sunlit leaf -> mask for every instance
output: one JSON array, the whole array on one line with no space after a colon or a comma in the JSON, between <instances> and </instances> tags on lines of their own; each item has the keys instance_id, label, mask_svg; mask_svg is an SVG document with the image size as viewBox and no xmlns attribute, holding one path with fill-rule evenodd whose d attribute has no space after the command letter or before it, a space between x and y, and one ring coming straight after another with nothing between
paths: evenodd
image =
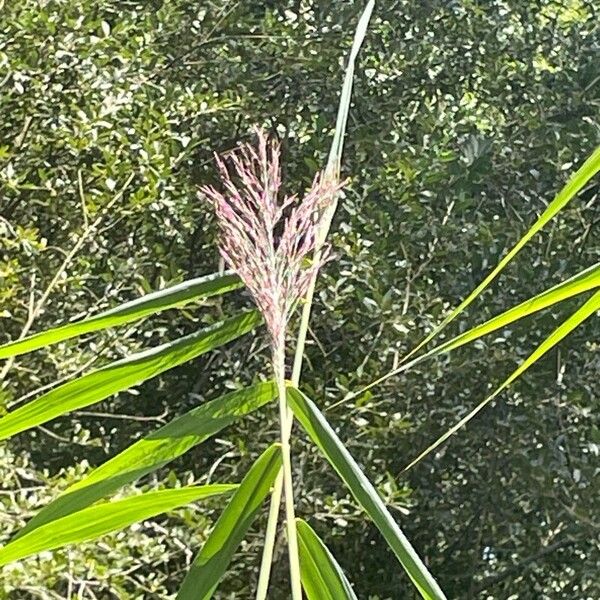
<instances>
[{"instance_id":1,"label":"sunlit leaf","mask_svg":"<svg viewBox=\"0 0 600 600\"><path fill-rule=\"evenodd\" d=\"M421 453L405 467L405 471L411 468L438 447L457 431L465 425L505 389L551 349L583 322L600 309L600 292L596 292L590 299L548 336L508 378L472 410Z\"/></svg>"},{"instance_id":2,"label":"sunlit leaf","mask_svg":"<svg viewBox=\"0 0 600 600\"><path fill-rule=\"evenodd\" d=\"M204 600L210 598L227 568L233 556L253 521L270 489L281 465L281 453L279 444L273 444L256 461L243 480L215 525L213 530L194 561L177 595L177 600Z\"/></svg>"},{"instance_id":3,"label":"sunlit leaf","mask_svg":"<svg viewBox=\"0 0 600 600\"><path fill-rule=\"evenodd\" d=\"M432 350L427 356L435 355L455 349L534 313L542 310L570 298L598 287L600 287L600 264L597 264L569 279L540 294L533 297L474 328L455 337Z\"/></svg>"},{"instance_id":4,"label":"sunlit leaf","mask_svg":"<svg viewBox=\"0 0 600 600\"><path fill-rule=\"evenodd\" d=\"M257 311L251 311L218 323L190 335L117 361L62 385L4 416L0 421L0 440L18 433L72 411L100 401L116 393L129 388L218 347L249 332L260 323L261 319Z\"/></svg>"},{"instance_id":5,"label":"sunlit leaf","mask_svg":"<svg viewBox=\"0 0 600 600\"><path fill-rule=\"evenodd\" d=\"M189 280L163 290L157 291L80 321L62 325L0 346L0 359L16 356L88 333L132 322L142 318L171 308L183 306L188 303L212 296L225 293L239 287L241 283L238 277L230 272L223 275L214 274Z\"/></svg>"},{"instance_id":6,"label":"sunlit leaf","mask_svg":"<svg viewBox=\"0 0 600 600\"><path fill-rule=\"evenodd\" d=\"M340 567L333 556L311 527L301 519L297 519L297 528L301 566L301 576L303 588L308 600L358 600L353 590Z\"/></svg>"},{"instance_id":7,"label":"sunlit leaf","mask_svg":"<svg viewBox=\"0 0 600 600\"><path fill-rule=\"evenodd\" d=\"M406 356L405 360L417 352L435 337L451 322L469 306L493 281L531 239L569 203L600 169L600 146L592 154L577 171L573 174L565 185L536 221L511 250L502 258L498 264L489 274L451 313Z\"/></svg>"},{"instance_id":8,"label":"sunlit leaf","mask_svg":"<svg viewBox=\"0 0 600 600\"><path fill-rule=\"evenodd\" d=\"M85 509L42 526L18 539L10 542L0 550L0 566L43 551L56 549L66 545L95 539L107 533L122 529L132 524L202 499L232 491L237 486L224 483L152 492L111 502L102 503Z\"/></svg>"},{"instance_id":9,"label":"sunlit leaf","mask_svg":"<svg viewBox=\"0 0 600 600\"><path fill-rule=\"evenodd\" d=\"M600 264L596 264L580 273L502 313L435 347L426 353L402 364L359 390L348 395L328 408L331 409L340 405L382 383L391 377L405 371L430 358L453 350L483 337L499 329L535 313L573 297L596 288L600 286Z\"/></svg>"},{"instance_id":10,"label":"sunlit leaf","mask_svg":"<svg viewBox=\"0 0 600 600\"><path fill-rule=\"evenodd\" d=\"M378 493L314 403L296 388L288 387L288 401L297 419L352 493L357 502L369 516L382 534L422 597L428 600L439 600L445 598L443 592L389 512Z\"/></svg>"},{"instance_id":11,"label":"sunlit leaf","mask_svg":"<svg viewBox=\"0 0 600 600\"><path fill-rule=\"evenodd\" d=\"M20 537L44 524L82 509L102 498L111 494L123 486L167 464L237 420L274 399L276 395L275 385L271 382L263 382L228 394L208 402L184 414L135 443L96 469L81 481L73 485L52 502L37 513L15 537Z\"/></svg>"}]
</instances>

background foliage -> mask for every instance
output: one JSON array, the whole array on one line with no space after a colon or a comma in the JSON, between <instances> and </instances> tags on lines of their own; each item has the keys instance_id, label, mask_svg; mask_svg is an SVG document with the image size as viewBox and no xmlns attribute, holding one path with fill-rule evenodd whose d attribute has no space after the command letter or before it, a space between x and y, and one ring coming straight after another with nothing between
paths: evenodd
<instances>
[{"instance_id":1,"label":"background foliage","mask_svg":"<svg viewBox=\"0 0 600 600\"><path fill-rule=\"evenodd\" d=\"M215 181L211 152L229 149L257 122L282 139L290 188L303 189L324 162L334 124L344 57L362 2L242 2L23 0L0 3L0 342L17 337L31 316L33 332L187 278L217 270L213 220L195 196L197 184ZM594 2L580 0L430 1L417 3L379 1L362 51L343 170L351 179L332 229L337 256L320 279L303 386L324 407L382 374L479 281L507 247L513 244L600 139L599 20ZM450 598L598 598L600 547L597 517L599 430L597 415L600 325L591 319L456 438L405 475L401 469L513 368L571 307L564 306L397 378L327 415L372 478ZM0 446L0 536L5 540L39 507L83 473L161 423L219 392L248 383L265 362L264 337L260 332L94 407L26 433ZM102 542L43 555L3 568L0 598L168 598L177 588L192 557L220 512L218 499L104 538ZM353 578L359 598L396 598L410 595L404 575L337 482L334 474L306 443L294 445L299 507ZM222 302L248 304L242 293L176 314L168 312L127 328L125 337L105 332L17 359L1 387L4 408L51 381L191 331L223 315ZM469 311L472 325L599 260L597 182L527 249L490 292ZM188 481L237 480L276 434L275 413L269 411L246 420L139 485L146 490ZM262 536L257 523L217 597L250 599ZM286 598L284 560L274 579L273 598ZM43 303L39 301L70 251L71 258Z\"/></svg>"}]
</instances>

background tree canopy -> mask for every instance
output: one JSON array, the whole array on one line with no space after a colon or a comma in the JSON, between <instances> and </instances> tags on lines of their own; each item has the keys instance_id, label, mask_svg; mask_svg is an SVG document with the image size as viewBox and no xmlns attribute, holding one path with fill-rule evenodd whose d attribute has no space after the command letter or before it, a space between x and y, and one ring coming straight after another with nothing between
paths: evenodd
<instances>
[{"instance_id":1,"label":"background tree canopy","mask_svg":"<svg viewBox=\"0 0 600 600\"><path fill-rule=\"evenodd\" d=\"M0 343L17 338L26 324L34 332L218 268L213 217L196 195L198 184L217 182L212 156L250 137L250 125L262 124L283 141L285 179L291 190L304 190L326 161L346 56L362 2L294 0L275 2L210 1L0 0ZM600 142L599 14L592 0L430 0L379 1L361 52L342 172L350 179L331 231L336 256L320 277L302 386L325 408L385 373L465 296L524 232L573 171ZM568 303L396 378L327 413L451 598L591 599L600 597L600 544L598 512L600 321L589 320L457 436L405 474L409 461L494 388L575 305ZM32 513L80 476L139 437L201 401L251 382L256 371L266 372L265 339L260 332L111 399L0 444L0 539L6 541ZM192 558L220 512L218 498L201 507L190 507L92 543L31 558L2 569L0 598L164 599L176 591ZM314 449L300 436L293 447L299 514L312 515L315 528L356 583L359 599L412 598L404 573ZM177 313L167 312L115 332L104 332L22 357L1 371L0 410L9 409L50 383L218 320L228 308L250 304L243 292ZM539 236L447 335L461 331L600 260L598 181L594 182ZM237 480L277 433L276 410L252 416L137 485L136 489L159 489L177 482ZM251 598L265 519L253 528L216 598ZM272 598L287 598L284 546L280 544Z\"/></svg>"}]
</instances>

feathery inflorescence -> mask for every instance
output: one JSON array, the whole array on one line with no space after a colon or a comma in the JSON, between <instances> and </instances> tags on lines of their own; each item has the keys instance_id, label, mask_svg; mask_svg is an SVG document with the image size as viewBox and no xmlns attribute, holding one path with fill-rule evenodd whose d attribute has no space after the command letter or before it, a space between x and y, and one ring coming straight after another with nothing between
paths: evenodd
<instances>
[{"instance_id":1,"label":"feathery inflorescence","mask_svg":"<svg viewBox=\"0 0 600 600\"><path fill-rule=\"evenodd\" d=\"M280 198L281 181L280 154L279 144L268 140L264 130L255 129L258 140L256 147L249 144L240 145L222 158L215 155L223 186L222 193L211 186L202 186L201 192L214 208L220 230L219 250L224 260L240 277L250 292L263 316L274 346L279 348L284 342L289 318L295 304L305 293L314 274L327 259L328 251L321 252L318 261L305 265L305 259L315 249L320 221L324 209L334 200L334 196L341 186L338 182L328 180L322 173L317 174L310 189L300 201L296 195Z\"/></svg>"}]
</instances>

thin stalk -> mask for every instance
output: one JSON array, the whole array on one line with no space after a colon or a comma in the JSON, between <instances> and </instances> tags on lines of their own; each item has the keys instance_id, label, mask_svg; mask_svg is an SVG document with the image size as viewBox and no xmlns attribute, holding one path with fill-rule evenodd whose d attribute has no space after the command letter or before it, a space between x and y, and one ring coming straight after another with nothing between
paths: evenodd
<instances>
[{"instance_id":1,"label":"thin stalk","mask_svg":"<svg viewBox=\"0 0 600 600\"><path fill-rule=\"evenodd\" d=\"M285 379L285 352L283 342L274 349L273 364L279 399L279 405L281 436L283 484L285 495L286 525L291 586L293 600L302 600L302 592L300 574L300 568L295 515L290 444L290 433L287 398Z\"/></svg>"},{"instance_id":2,"label":"thin stalk","mask_svg":"<svg viewBox=\"0 0 600 600\"><path fill-rule=\"evenodd\" d=\"M338 111L334 136L328 159L326 174L335 181L340 181L341 161L353 83L355 61L364 39L370 18L374 8L375 0L369 0L359 20L345 73ZM266 600L282 493L284 478L281 468L272 489L270 507L257 590L256 600ZM314 272L305 295L294 356L293 368L291 382L296 388L300 382L305 345L311 313L313 299L318 272ZM323 245L328 235L337 206L337 194L328 210L327 208L320 227L314 254L315 260L320 258ZM289 438L293 425L293 414L286 401L285 419L281 419L281 425Z\"/></svg>"},{"instance_id":3,"label":"thin stalk","mask_svg":"<svg viewBox=\"0 0 600 600\"><path fill-rule=\"evenodd\" d=\"M286 499L287 497L287 489L284 476L285 462L284 457L282 468L277 475L272 491L269 512L257 589L256 600L266 600L272 562L277 527L283 489L286 488ZM302 368L304 352L318 272L315 272L310 281L304 300L294 356L293 367L291 381L296 388L299 384ZM337 196L322 220L317 243L313 260L319 261L322 253L322 247L326 239L337 204ZM282 450L284 436L289 441L293 425L293 414L286 400L283 413L281 400L280 403L280 416L282 435ZM286 519L289 523L290 516L287 510L287 500L286 502ZM339 180L339 170L334 176ZM285 378L283 392L285 398Z\"/></svg>"},{"instance_id":4,"label":"thin stalk","mask_svg":"<svg viewBox=\"0 0 600 600\"><path fill-rule=\"evenodd\" d=\"M270 505L256 596L256 600L266 600L268 588L278 521L285 478L283 471L285 467L285 458L283 464L276 478L271 495ZM294 355L293 367L291 381L294 386L298 386L301 375L304 352L318 272L315 272L310 281L304 300ZM317 245L313 258L314 262L320 260L323 246L330 228L332 219L337 206L337 194L331 205L324 216L318 234ZM282 449L283 447L283 437L290 438L293 425L293 413L285 400L285 412L281 414L281 401L280 405L280 415L282 434ZM331 163L328 168L335 173L331 176L339 181L339 167L331 169ZM285 393L285 379L284 381L284 395ZM289 521L289 515L285 518Z\"/></svg>"},{"instance_id":5,"label":"thin stalk","mask_svg":"<svg viewBox=\"0 0 600 600\"><path fill-rule=\"evenodd\" d=\"M273 486L266 530L256 595L256 600L266 600L274 551L275 540L276 536L283 486L283 470L280 468Z\"/></svg>"}]
</instances>

